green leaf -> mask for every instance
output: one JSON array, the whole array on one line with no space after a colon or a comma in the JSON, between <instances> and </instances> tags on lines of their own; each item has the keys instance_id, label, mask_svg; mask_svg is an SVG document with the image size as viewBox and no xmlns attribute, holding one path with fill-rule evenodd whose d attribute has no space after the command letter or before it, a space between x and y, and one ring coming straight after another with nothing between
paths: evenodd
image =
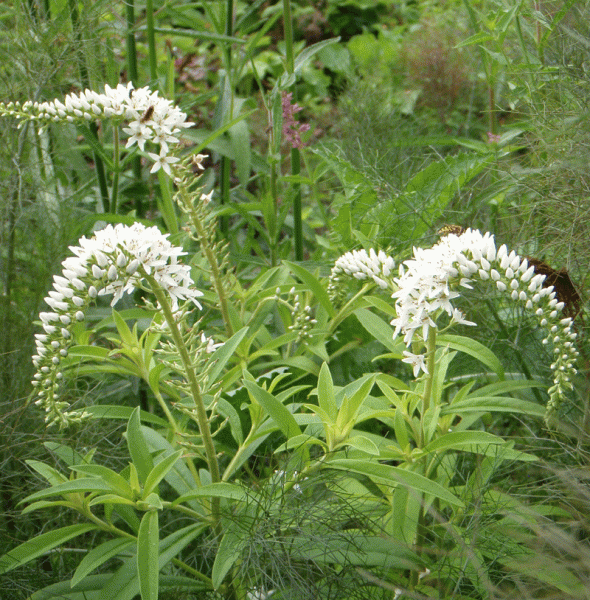
<instances>
[{"instance_id":1,"label":"green leaf","mask_svg":"<svg viewBox=\"0 0 590 600\"><path fill-rule=\"evenodd\" d=\"M80 524L63 527L38 536L19 545L0 557L0 573L4 573L13 569L19 567L36 558L48 552L59 545L68 541L73 538L93 530L97 530L99 528L92 524Z\"/></svg>"},{"instance_id":2,"label":"green leaf","mask_svg":"<svg viewBox=\"0 0 590 600\"><path fill-rule=\"evenodd\" d=\"M187 500L202 497L218 497L242 501L246 501L253 496L253 492L238 485L227 483L212 483L201 487L181 496L173 501L172 507Z\"/></svg>"},{"instance_id":3,"label":"green leaf","mask_svg":"<svg viewBox=\"0 0 590 600\"><path fill-rule=\"evenodd\" d=\"M478 360L488 367L497 374L500 379L504 379L504 370L501 363L494 353L481 343L473 339L461 336L446 334L437 335L436 342L437 346L448 346L453 349L467 354Z\"/></svg>"},{"instance_id":4,"label":"green leaf","mask_svg":"<svg viewBox=\"0 0 590 600\"><path fill-rule=\"evenodd\" d=\"M158 550L159 534L158 510L150 510L143 516L140 526L137 541L137 571L139 579L139 584L142 600L158 600L159 566L159 554Z\"/></svg>"},{"instance_id":5,"label":"green leaf","mask_svg":"<svg viewBox=\"0 0 590 600\"><path fill-rule=\"evenodd\" d=\"M323 285L318 280L318 279L301 265L288 261L283 261L291 270L309 289L313 294L317 300L326 311L330 317L334 315L334 309L330 300L327 292Z\"/></svg>"},{"instance_id":6,"label":"green leaf","mask_svg":"<svg viewBox=\"0 0 590 600\"><path fill-rule=\"evenodd\" d=\"M328 418L330 423L334 423L338 414L338 408L335 399L333 383L330 371L328 365L324 362L321 367L318 382L317 392L318 394L318 404Z\"/></svg>"},{"instance_id":7,"label":"green leaf","mask_svg":"<svg viewBox=\"0 0 590 600\"><path fill-rule=\"evenodd\" d=\"M36 471L46 479L51 485L55 485L67 482L68 480L65 476L60 473L54 468L39 461L31 460L25 460L26 464Z\"/></svg>"},{"instance_id":8,"label":"green leaf","mask_svg":"<svg viewBox=\"0 0 590 600\"><path fill-rule=\"evenodd\" d=\"M142 498L144 499L153 492L156 487L160 482L168 473L173 467L182 454L182 450L179 450L174 453L166 457L156 464L147 477L144 486Z\"/></svg>"},{"instance_id":9,"label":"green leaf","mask_svg":"<svg viewBox=\"0 0 590 600\"><path fill-rule=\"evenodd\" d=\"M442 415L451 414L465 414L475 412L497 412L526 414L537 417L544 418L546 411L546 407L533 402L517 399L518 398L493 396L472 397L447 405L443 405L441 412Z\"/></svg>"},{"instance_id":10,"label":"green leaf","mask_svg":"<svg viewBox=\"0 0 590 600\"><path fill-rule=\"evenodd\" d=\"M73 587L83 579L90 573L111 558L119 554L135 542L133 540L122 538L118 538L106 542L92 549L82 560L76 570L71 580L71 586Z\"/></svg>"},{"instance_id":11,"label":"green leaf","mask_svg":"<svg viewBox=\"0 0 590 600\"><path fill-rule=\"evenodd\" d=\"M422 449L426 452L431 452L443 450L449 450L460 449L466 446L473 446L477 445L486 446L493 444L497 445L507 443L502 438L486 432L478 431L459 431L448 433L432 441Z\"/></svg>"},{"instance_id":12,"label":"green leaf","mask_svg":"<svg viewBox=\"0 0 590 600\"><path fill-rule=\"evenodd\" d=\"M211 369L208 380L208 387L211 387L218 378L228 361L235 356L235 351L248 331L248 327L245 327L236 333L212 354L209 362L214 365Z\"/></svg>"},{"instance_id":13,"label":"green leaf","mask_svg":"<svg viewBox=\"0 0 590 600\"><path fill-rule=\"evenodd\" d=\"M374 442L367 437L362 435L355 435L346 439L344 444L371 455L375 456L379 456L380 453L379 449Z\"/></svg>"},{"instance_id":14,"label":"green leaf","mask_svg":"<svg viewBox=\"0 0 590 600\"><path fill-rule=\"evenodd\" d=\"M98 405L94 406L90 406L71 412L88 413L94 418L101 419L112 419L129 420L136 408L114 405ZM142 422L169 428L169 422L162 418L145 411L140 411L140 417Z\"/></svg>"},{"instance_id":15,"label":"green leaf","mask_svg":"<svg viewBox=\"0 0 590 600\"><path fill-rule=\"evenodd\" d=\"M405 347L402 340L393 340L393 329L390 324L372 312L363 308L359 308L353 312L365 330L369 333L386 348L392 352L397 353L401 356Z\"/></svg>"},{"instance_id":16,"label":"green leaf","mask_svg":"<svg viewBox=\"0 0 590 600\"><path fill-rule=\"evenodd\" d=\"M30 495L20 502L28 502L53 496L75 493L83 493L101 491L110 492L111 488L108 484L96 478L81 478L65 482L37 492Z\"/></svg>"},{"instance_id":17,"label":"green leaf","mask_svg":"<svg viewBox=\"0 0 590 600\"><path fill-rule=\"evenodd\" d=\"M415 490L441 499L455 506L464 507L463 502L448 490L439 484L421 475L402 468L371 461L356 459L335 459L324 464L324 468L334 468L366 475L375 483L388 485L392 487L398 484L402 485L411 490Z\"/></svg>"},{"instance_id":18,"label":"green leaf","mask_svg":"<svg viewBox=\"0 0 590 600\"><path fill-rule=\"evenodd\" d=\"M212 577L213 587L217 590L221 585L225 577L239 558L242 552L245 542L244 537L239 535L234 531L230 529L224 535L218 548L212 570Z\"/></svg>"},{"instance_id":19,"label":"green leaf","mask_svg":"<svg viewBox=\"0 0 590 600\"><path fill-rule=\"evenodd\" d=\"M140 587L138 573L138 558L134 556L125 561L115 574L111 576L101 589L100 600L133 600L136 595L140 593ZM159 557L157 567L157 573L207 526L199 523L188 526L171 534L159 542Z\"/></svg>"},{"instance_id":20,"label":"green leaf","mask_svg":"<svg viewBox=\"0 0 590 600\"><path fill-rule=\"evenodd\" d=\"M138 474L141 484L144 485L147 478L153 468L153 461L145 439L141 431L140 418L140 411L138 407L133 410L128 422L127 433L127 442L130 453Z\"/></svg>"},{"instance_id":21,"label":"green leaf","mask_svg":"<svg viewBox=\"0 0 590 600\"><path fill-rule=\"evenodd\" d=\"M253 382L245 379L244 384L253 400L258 403L264 408L271 418L288 439L294 436L302 433L293 416L285 406L274 396Z\"/></svg>"},{"instance_id":22,"label":"green leaf","mask_svg":"<svg viewBox=\"0 0 590 600\"><path fill-rule=\"evenodd\" d=\"M101 479L108 485L110 486L112 491L128 499L133 499L133 492L127 480L119 474L109 468L99 465L75 465L69 468L75 471Z\"/></svg>"},{"instance_id":23,"label":"green leaf","mask_svg":"<svg viewBox=\"0 0 590 600\"><path fill-rule=\"evenodd\" d=\"M332 44L339 43L340 37L339 37L321 41L306 47L294 60L294 72L297 73L301 70L307 61L311 58L318 52L324 48Z\"/></svg>"}]
</instances>

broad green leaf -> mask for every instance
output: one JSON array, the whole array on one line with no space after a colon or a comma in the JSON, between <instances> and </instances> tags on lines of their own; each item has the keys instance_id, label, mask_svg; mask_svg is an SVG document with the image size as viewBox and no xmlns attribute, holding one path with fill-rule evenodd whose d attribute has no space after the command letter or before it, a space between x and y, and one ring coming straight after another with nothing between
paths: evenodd
<instances>
[{"instance_id":1,"label":"broad green leaf","mask_svg":"<svg viewBox=\"0 0 590 600\"><path fill-rule=\"evenodd\" d=\"M309 289L328 314L329 316L333 316L334 312L334 309L325 288L312 273L299 264L288 261L283 261L291 270Z\"/></svg>"},{"instance_id":2,"label":"broad green leaf","mask_svg":"<svg viewBox=\"0 0 590 600\"><path fill-rule=\"evenodd\" d=\"M139 580L139 584L142 600L158 600L159 566L159 522L157 510L150 510L143 516L140 526L137 541L137 569Z\"/></svg>"},{"instance_id":3,"label":"broad green leaf","mask_svg":"<svg viewBox=\"0 0 590 600\"><path fill-rule=\"evenodd\" d=\"M164 458L156 464L146 479L142 496L144 499L155 490L156 487L159 483L168 473L173 467L182 454L182 450L179 450L174 453Z\"/></svg>"},{"instance_id":4,"label":"broad green leaf","mask_svg":"<svg viewBox=\"0 0 590 600\"><path fill-rule=\"evenodd\" d=\"M328 365L324 362L321 367L318 382L317 392L318 394L318 404L328 418L330 423L334 423L337 417L338 412L338 408L335 400L333 383L330 371Z\"/></svg>"},{"instance_id":5,"label":"broad green leaf","mask_svg":"<svg viewBox=\"0 0 590 600\"><path fill-rule=\"evenodd\" d=\"M405 469L372 461L356 459L336 459L325 463L323 468L334 468L366 475L376 483L392 486L400 484L412 490L437 497L455 506L464 507L463 502L448 490L439 484L421 475Z\"/></svg>"},{"instance_id":6,"label":"broad green leaf","mask_svg":"<svg viewBox=\"0 0 590 600\"><path fill-rule=\"evenodd\" d=\"M134 540L123 538L116 539L107 541L92 549L82 560L76 570L71 580L71 586L73 587L81 581L86 576L111 558L117 555L134 543Z\"/></svg>"},{"instance_id":7,"label":"broad green leaf","mask_svg":"<svg viewBox=\"0 0 590 600\"><path fill-rule=\"evenodd\" d=\"M133 410L129 419L127 429L127 443L132 459L137 471L141 484L144 485L147 477L153 468L153 460L151 456L145 439L141 431L140 418L140 411L138 407Z\"/></svg>"},{"instance_id":8,"label":"broad green leaf","mask_svg":"<svg viewBox=\"0 0 590 600\"><path fill-rule=\"evenodd\" d=\"M137 337L133 334L131 330L128 326L126 322L122 317L117 311L113 309L113 319L116 326L118 332L121 338L122 343L130 349L138 346L138 341Z\"/></svg>"},{"instance_id":9,"label":"broad green leaf","mask_svg":"<svg viewBox=\"0 0 590 600\"><path fill-rule=\"evenodd\" d=\"M252 398L264 408L271 418L288 439L294 436L302 433L293 416L284 405L271 394L253 382L245 379L244 384Z\"/></svg>"},{"instance_id":10,"label":"broad green leaf","mask_svg":"<svg viewBox=\"0 0 590 600\"><path fill-rule=\"evenodd\" d=\"M437 346L448 346L453 349L467 354L478 360L488 367L497 374L500 379L504 379L504 370L500 361L491 350L479 342L470 338L455 335L445 334L437 335L436 342Z\"/></svg>"},{"instance_id":11,"label":"broad green leaf","mask_svg":"<svg viewBox=\"0 0 590 600\"><path fill-rule=\"evenodd\" d=\"M48 552L59 545L68 541L73 538L88 532L99 528L92 524L80 524L63 527L38 536L19 545L0 557L0 573L4 573L13 569L19 567L36 558Z\"/></svg>"},{"instance_id":12,"label":"broad green leaf","mask_svg":"<svg viewBox=\"0 0 590 600\"><path fill-rule=\"evenodd\" d=\"M88 464L90 461L90 457L93 453L88 453L84 456L83 456L72 448L63 444L52 442L44 442L44 446L69 466L80 464Z\"/></svg>"}]
</instances>

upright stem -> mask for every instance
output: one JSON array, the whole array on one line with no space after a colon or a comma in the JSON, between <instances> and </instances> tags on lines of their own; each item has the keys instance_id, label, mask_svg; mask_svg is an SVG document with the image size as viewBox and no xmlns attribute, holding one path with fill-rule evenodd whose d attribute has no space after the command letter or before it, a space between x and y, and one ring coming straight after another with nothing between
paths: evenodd
<instances>
[{"instance_id":1,"label":"upright stem","mask_svg":"<svg viewBox=\"0 0 590 600\"><path fill-rule=\"evenodd\" d=\"M435 369L436 365L435 361L436 341L436 327L430 326L428 330L426 364L428 372L428 377L426 381L423 398L423 403L422 414L424 415L429 410L432 392Z\"/></svg>"},{"instance_id":2,"label":"upright stem","mask_svg":"<svg viewBox=\"0 0 590 600\"><path fill-rule=\"evenodd\" d=\"M294 231L294 248L295 260L299 261L303 261L303 247L301 195L300 185L293 183L293 190L294 194L293 201ZM289 75L294 74L293 35L291 9L290 0L283 0L283 14L284 30L286 53L286 67ZM300 174L301 170L301 156L298 148L291 148L291 174L296 176ZM296 92L296 86L292 85L293 102L297 101Z\"/></svg>"},{"instance_id":3,"label":"upright stem","mask_svg":"<svg viewBox=\"0 0 590 600\"><path fill-rule=\"evenodd\" d=\"M113 128L113 143L114 147L113 166L114 164L113 173L113 180L111 194L111 212L117 215L118 209L118 190L120 170L120 150L119 127L117 126Z\"/></svg>"},{"instance_id":4,"label":"upright stem","mask_svg":"<svg viewBox=\"0 0 590 600\"><path fill-rule=\"evenodd\" d=\"M154 24L153 0L146 0L146 25L148 42L150 74L151 81L155 83L157 79L157 63L155 37Z\"/></svg>"},{"instance_id":5,"label":"upright stem","mask_svg":"<svg viewBox=\"0 0 590 600\"><path fill-rule=\"evenodd\" d=\"M197 234L201 247L205 254L211 270L212 281L219 301L220 308L228 337L232 336L234 332L229 313L226 295L216 255L210 245L207 233L203 224L195 212L188 191L184 185L180 185L179 188L180 197L190 217Z\"/></svg>"},{"instance_id":6,"label":"upright stem","mask_svg":"<svg viewBox=\"0 0 590 600\"><path fill-rule=\"evenodd\" d=\"M82 49L82 36L80 31L78 7L76 0L69 0L70 15L74 37L77 47L77 53L78 67L82 84L86 88L90 88L90 84L89 75ZM98 153L94 151L93 155L96 174L103 204L103 208L105 212L109 212L109 196L105 168L102 159ZM92 122L89 127L93 135L98 141L98 129L96 123Z\"/></svg>"},{"instance_id":7,"label":"upright stem","mask_svg":"<svg viewBox=\"0 0 590 600\"><path fill-rule=\"evenodd\" d=\"M226 156L222 156L220 166L220 188L221 204L227 206L230 201L230 189L231 159ZM230 76L231 68L231 45L228 44L224 46L225 68L225 77L229 85L224 85L223 92L227 91L233 98L233 90L231 86ZM225 36L233 36L233 0L226 0L225 23ZM223 215L220 219L220 228L224 237L227 238L229 233L229 225L227 216ZM230 120L233 118L233 101L229 102L229 117L225 113L222 118Z\"/></svg>"},{"instance_id":8,"label":"upright stem","mask_svg":"<svg viewBox=\"0 0 590 600\"><path fill-rule=\"evenodd\" d=\"M152 276L144 274L163 312L173 340L182 362L187 380L195 406L198 426L205 452L212 483L220 482L220 472L215 449L204 402L192 362L165 293ZM213 497L211 503L211 513L216 524L219 520L219 498Z\"/></svg>"},{"instance_id":9,"label":"upright stem","mask_svg":"<svg viewBox=\"0 0 590 600\"><path fill-rule=\"evenodd\" d=\"M137 54L135 40L135 34L134 30L135 26L134 0L127 0L125 3L127 33L126 38L127 62L127 72L128 80L132 82L136 88L138 85ZM141 157L137 154L131 161L134 178L137 185L141 180ZM140 192L135 195L135 207L137 216L140 218L144 216L144 208Z\"/></svg>"}]
</instances>

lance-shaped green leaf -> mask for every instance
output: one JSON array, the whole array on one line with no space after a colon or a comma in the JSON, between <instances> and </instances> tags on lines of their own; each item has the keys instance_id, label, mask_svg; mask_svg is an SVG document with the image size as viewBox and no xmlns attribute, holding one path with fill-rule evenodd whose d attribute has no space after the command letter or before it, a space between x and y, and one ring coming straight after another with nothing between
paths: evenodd
<instances>
[{"instance_id":1,"label":"lance-shaped green leaf","mask_svg":"<svg viewBox=\"0 0 590 600\"><path fill-rule=\"evenodd\" d=\"M325 288L314 275L298 264L288 261L283 261L292 271L310 290L318 301L325 309L329 316L333 316L334 312L334 309Z\"/></svg>"},{"instance_id":2,"label":"lance-shaped green leaf","mask_svg":"<svg viewBox=\"0 0 590 600\"><path fill-rule=\"evenodd\" d=\"M318 382L317 392L318 394L318 403L323 412L329 419L329 423L334 423L338 414L338 408L335 400L334 387L330 371L328 365L324 362L321 367Z\"/></svg>"},{"instance_id":3,"label":"lance-shaped green leaf","mask_svg":"<svg viewBox=\"0 0 590 600\"><path fill-rule=\"evenodd\" d=\"M447 346L454 350L468 354L484 364L497 374L500 379L504 379L504 370L501 363L494 353L481 343L473 339L461 336L446 334L439 334L436 339L437 346Z\"/></svg>"},{"instance_id":4,"label":"lance-shaped green leaf","mask_svg":"<svg viewBox=\"0 0 590 600\"><path fill-rule=\"evenodd\" d=\"M87 493L99 491L110 492L112 488L106 483L96 478L80 478L60 484L59 484L32 494L25 498L21 503L33 501L58 495L62 495L76 493Z\"/></svg>"},{"instance_id":5,"label":"lance-shaped green leaf","mask_svg":"<svg viewBox=\"0 0 590 600\"><path fill-rule=\"evenodd\" d=\"M400 484L406 487L441 499L454 506L463 507L464 503L447 489L439 484L417 473L402 468L371 461L356 459L336 459L325 463L324 468L334 468L366 475L375 483L393 486Z\"/></svg>"},{"instance_id":6,"label":"lance-shaped green leaf","mask_svg":"<svg viewBox=\"0 0 590 600\"><path fill-rule=\"evenodd\" d=\"M137 569L140 591L142 600L158 600L159 568L159 522L157 509L146 512L141 522L138 534L137 543Z\"/></svg>"},{"instance_id":7,"label":"lance-shaped green leaf","mask_svg":"<svg viewBox=\"0 0 590 600\"><path fill-rule=\"evenodd\" d=\"M99 567L112 557L116 556L136 542L134 540L122 538L118 538L106 542L91 550L82 560L76 570L71 580L71 586L73 587L83 579L90 573Z\"/></svg>"},{"instance_id":8,"label":"lance-shaped green leaf","mask_svg":"<svg viewBox=\"0 0 590 600\"><path fill-rule=\"evenodd\" d=\"M262 406L270 416L271 418L288 439L295 435L299 435L302 433L293 416L285 406L273 395L256 384L255 382L244 379L244 384L248 391L252 399Z\"/></svg>"},{"instance_id":9,"label":"lance-shaped green leaf","mask_svg":"<svg viewBox=\"0 0 590 600\"><path fill-rule=\"evenodd\" d=\"M39 535L32 539L14 548L0 557L0 573L4 573L13 569L19 567L77 536L99 528L92 524L79 524L65 527Z\"/></svg>"},{"instance_id":10,"label":"lance-shaped green leaf","mask_svg":"<svg viewBox=\"0 0 590 600\"><path fill-rule=\"evenodd\" d=\"M143 485L153 468L153 460L144 437L141 430L140 417L140 411L138 406L133 411L129 419L126 434L128 447L134 464L137 470L140 482Z\"/></svg>"},{"instance_id":11,"label":"lance-shaped green leaf","mask_svg":"<svg viewBox=\"0 0 590 600\"><path fill-rule=\"evenodd\" d=\"M75 471L100 479L110 486L112 491L128 499L133 499L133 492L127 480L119 474L112 470L101 465L96 465L75 465L69 468Z\"/></svg>"},{"instance_id":12,"label":"lance-shaped green leaf","mask_svg":"<svg viewBox=\"0 0 590 600\"><path fill-rule=\"evenodd\" d=\"M101 589L100 600L133 600L136 595L140 593L137 558L135 555L127 560L123 564ZM157 571L158 572L203 530L207 526L199 523L188 526L171 534L159 542Z\"/></svg>"},{"instance_id":13,"label":"lance-shaped green leaf","mask_svg":"<svg viewBox=\"0 0 590 600\"><path fill-rule=\"evenodd\" d=\"M218 497L242 501L246 501L254 496L254 492L237 485L223 482L221 483L215 483L202 486L186 494L184 494L173 501L172 506L173 506L191 499L202 497Z\"/></svg>"},{"instance_id":14,"label":"lance-shaped green leaf","mask_svg":"<svg viewBox=\"0 0 590 600\"><path fill-rule=\"evenodd\" d=\"M144 500L150 494L151 494L162 479L168 474L182 454L182 450L179 450L166 457L156 464L147 477L144 485L143 496Z\"/></svg>"}]
</instances>

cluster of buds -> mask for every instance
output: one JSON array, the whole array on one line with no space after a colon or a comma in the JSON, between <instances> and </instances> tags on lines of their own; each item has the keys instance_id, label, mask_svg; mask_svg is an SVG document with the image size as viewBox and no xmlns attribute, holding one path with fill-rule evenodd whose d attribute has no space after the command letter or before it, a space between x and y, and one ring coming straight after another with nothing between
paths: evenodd
<instances>
[{"instance_id":1,"label":"cluster of buds","mask_svg":"<svg viewBox=\"0 0 590 600\"><path fill-rule=\"evenodd\" d=\"M32 384L38 389L36 403L45 409L48 424L58 423L62 426L78 418L66 412L67 403L58 399L59 385L63 378L61 364L73 342L72 328L75 323L84 320L87 307L98 296L113 295L112 306L125 294L144 286L147 276L171 297L173 310L177 310L179 301L189 300L201 307L197 299L203 293L194 289L189 267L178 262L178 257L185 254L180 248L171 245L166 236L155 227L147 228L138 222L129 227L121 224L114 226L109 225L89 239L82 237L79 246L70 248L74 255L64 260L62 274L54 277L53 289L44 300L52 311L39 313L44 333L36 334L37 354L32 358L37 371Z\"/></svg>"},{"instance_id":2,"label":"cluster of buds","mask_svg":"<svg viewBox=\"0 0 590 600\"><path fill-rule=\"evenodd\" d=\"M302 124L295 121L294 115L303 109L297 104L292 104L292 93L283 92L281 97L282 109L282 131L284 139L294 148L303 149L303 144L300 134L310 129L310 124Z\"/></svg>"},{"instance_id":3,"label":"cluster of buds","mask_svg":"<svg viewBox=\"0 0 590 600\"><path fill-rule=\"evenodd\" d=\"M387 255L381 250L377 252L371 248L368 253L365 249L352 251L346 253L337 259L329 277L328 289L328 293L332 301L339 301L344 292L342 285L342 275L360 280L371 280L382 289L386 289L391 286L391 277L392 271L395 266L395 262L393 258Z\"/></svg>"},{"instance_id":4,"label":"cluster of buds","mask_svg":"<svg viewBox=\"0 0 590 600\"><path fill-rule=\"evenodd\" d=\"M152 172L162 169L171 175L170 165L178 161L178 158L169 155L170 145L178 143L177 135L183 128L192 127L192 123L186 122L187 115L167 99L159 97L158 92L153 92L147 87L135 89L131 82L126 85L120 84L114 88L106 85L103 93L85 90L77 94L72 93L67 95L62 102L57 100L42 102L11 102L7 104L0 103L0 115L13 117L21 121L34 121L43 126L51 122L67 122L76 123L100 120L111 120L117 127L121 122L128 125L122 129L128 136L126 147L131 147L136 143L143 152L147 141L160 147L159 154L147 153L154 162Z\"/></svg>"},{"instance_id":5,"label":"cluster of buds","mask_svg":"<svg viewBox=\"0 0 590 600\"><path fill-rule=\"evenodd\" d=\"M291 314L292 324L288 326L288 329L297 333L296 343L305 342L310 336L314 326L317 324L317 320L313 317L313 310L311 306L305 303L295 291L293 286L289 291L289 297L292 298L292 305L289 301L282 298L280 288L276 289L274 299L288 308Z\"/></svg>"}]
</instances>

